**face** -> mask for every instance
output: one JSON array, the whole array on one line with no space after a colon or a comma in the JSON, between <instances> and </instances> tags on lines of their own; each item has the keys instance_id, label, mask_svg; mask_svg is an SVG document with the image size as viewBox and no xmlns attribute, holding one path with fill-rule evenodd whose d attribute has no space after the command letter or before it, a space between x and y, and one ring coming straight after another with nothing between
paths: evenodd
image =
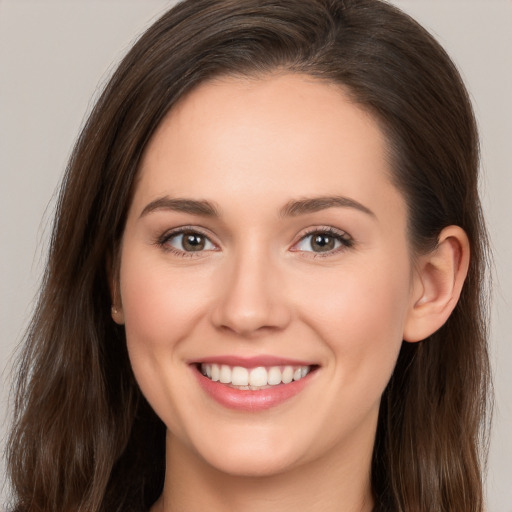
<instances>
[{"instance_id":1,"label":"face","mask_svg":"<svg viewBox=\"0 0 512 512\"><path fill-rule=\"evenodd\" d=\"M402 195L391 183L384 137L373 119L350 101L340 88L301 75L281 75L258 79L227 78L201 85L182 100L165 119L146 148L122 240L117 322L125 324L127 343L133 371L144 395L168 428L170 441L203 462L229 474L268 475L329 459L348 467L359 459L369 460L374 440L380 398L395 365L413 295L413 272L406 232L406 207Z\"/></svg>"}]
</instances>

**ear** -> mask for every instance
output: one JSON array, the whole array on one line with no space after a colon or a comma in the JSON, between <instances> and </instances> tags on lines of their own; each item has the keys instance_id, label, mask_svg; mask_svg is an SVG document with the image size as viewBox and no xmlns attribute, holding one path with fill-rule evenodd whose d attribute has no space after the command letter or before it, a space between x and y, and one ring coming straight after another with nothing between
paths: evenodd
<instances>
[{"instance_id":1,"label":"ear","mask_svg":"<svg viewBox=\"0 0 512 512\"><path fill-rule=\"evenodd\" d=\"M124 320L124 313L122 307L123 306L118 306L113 304L111 308L111 314L113 321L119 325L124 325L125 321Z\"/></svg>"},{"instance_id":2,"label":"ear","mask_svg":"<svg viewBox=\"0 0 512 512\"><path fill-rule=\"evenodd\" d=\"M409 342L415 342L423 340L438 330L447 320L458 302L469 267L470 253L469 239L463 229L457 226L448 226L440 233L437 246L433 251L419 257L415 270L412 298L404 328L403 339Z\"/></svg>"},{"instance_id":3,"label":"ear","mask_svg":"<svg viewBox=\"0 0 512 512\"><path fill-rule=\"evenodd\" d=\"M124 325L125 321L120 292L119 269L119 258L113 258L109 252L106 259L107 275L111 299L112 302L111 311L112 320L119 325Z\"/></svg>"}]
</instances>

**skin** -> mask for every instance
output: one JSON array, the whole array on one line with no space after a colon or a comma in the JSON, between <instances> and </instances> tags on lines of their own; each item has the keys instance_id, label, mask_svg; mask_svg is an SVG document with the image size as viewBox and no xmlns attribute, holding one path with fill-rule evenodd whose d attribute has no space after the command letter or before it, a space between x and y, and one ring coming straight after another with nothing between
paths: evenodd
<instances>
[{"instance_id":1,"label":"skin","mask_svg":"<svg viewBox=\"0 0 512 512\"><path fill-rule=\"evenodd\" d=\"M153 511L245 510L369 511L372 507L370 465L381 395L392 373L403 338L415 341L442 322L454 306L453 291L467 261L462 234L455 228L446 234L435 259L413 261L407 238L407 212L404 198L391 182L385 139L374 119L349 100L340 88L305 76L284 74L255 79L226 78L203 84L186 96L166 117L145 150L123 238L113 320L125 325L130 360L141 390L168 428L165 490ZM229 409L212 400L200 387L189 362L220 355L250 356L270 355L310 362L318 367L301 393L266 411L251 412ZM291 201L328 196L345 197L363 207L336 205L292 215L282 215ZM166 207L161 198L207 200L215 206L218 216ZM206 237L203 251L185 251L179 236L170 237L169 232L184 225ZM309 232L321 232L334 228L341 238L332 251L315 252Z\"/></svg>"}]
</instances>

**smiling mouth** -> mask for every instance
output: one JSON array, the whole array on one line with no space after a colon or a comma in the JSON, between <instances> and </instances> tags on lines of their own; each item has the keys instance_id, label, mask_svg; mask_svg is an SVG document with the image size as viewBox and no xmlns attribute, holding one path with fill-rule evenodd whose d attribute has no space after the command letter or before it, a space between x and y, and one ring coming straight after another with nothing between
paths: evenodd
<instances>
[{"instance_id":1,"label":"smiling mouth","mask_svg":"<svg viewBox=\"0 0 512 512\"><path fill-rule=\"evenodd\" d=\"M203 363L198 365L198 369L203 375L214 382L218 382L232 388L242 390L251 390L253 391L267 389L300 380L307 376L315 367L310 365L306 366L294 366L288 365L282 366L278 366L247 368L240 366L232 366L224 364L214 364Z\"/></svg>"}]
</instances>

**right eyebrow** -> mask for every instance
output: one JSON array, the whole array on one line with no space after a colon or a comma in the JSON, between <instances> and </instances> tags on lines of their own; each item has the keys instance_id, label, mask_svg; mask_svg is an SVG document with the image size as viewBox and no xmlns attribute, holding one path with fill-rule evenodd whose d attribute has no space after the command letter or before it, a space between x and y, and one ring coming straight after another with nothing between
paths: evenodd
<instances>
[{"instance_id":1,"label":"right eyebrow","mask_svg":"<svg viewBox=\"0 0 512 512\"><path fill-rule=\"evenodd\" d=\"M219 212L216 206L211 202L204 200L196 200L184 198L171 198L167 196L164 196L148 203L141 212L139 218L158 210L168 210L192 214L195 215L211 217L220 217Z\"/></svg>"},{"instance_id":2,"label":"right eyebrow","mask_svg":"<svg viewBox=\"0 0 512 512\"><path fill-rule=\"evenodd\" d=\"M359 202L347 197L339 196L322 196L318 197L314 197L297 200L291 200L282 208L280 213L282 217L303 215L320 211L331 208L341 207L342 208L352 208L362 212L372 217L376 217L375 213Z\"/></svg>"}]
</instances>

